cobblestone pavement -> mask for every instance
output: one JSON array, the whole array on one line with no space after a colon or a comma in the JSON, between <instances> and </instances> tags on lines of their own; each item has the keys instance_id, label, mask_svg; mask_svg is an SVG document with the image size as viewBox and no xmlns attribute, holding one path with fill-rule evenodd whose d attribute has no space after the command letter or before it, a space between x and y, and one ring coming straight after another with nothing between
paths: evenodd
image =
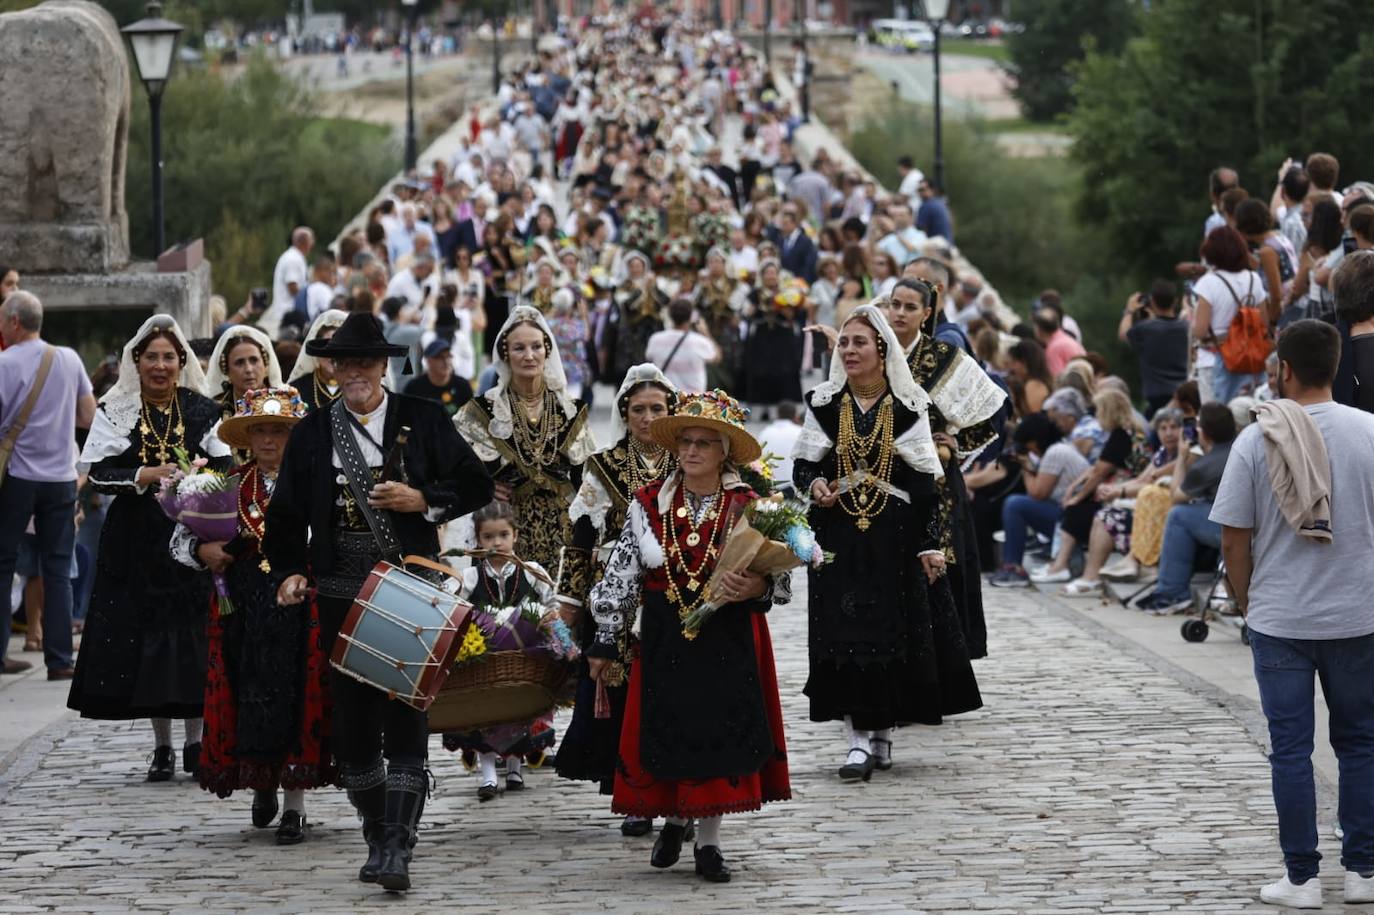
<instances>
[{"instance_id":1,"label":"cobblestone pavement","mask_svg":"<svg viewBox=\"0 0 1374 915\"><path fill-rule=\"evenodd\" d=\"M150 735L147 723L63 722L31 743L3 777L6 826L0 849L0 911L428 911L460 905L566 912L746 911L1213 912L1265 911L1254 894L1280 868L1266 766L1252 710L1225 708L1205 686L1029 592L989 592L992 657L978 664L987 708L943 726L900 731L895 741L896 767L863 785L841 785L833 774L842 754L838 726L806 721L804 601L772 612L794 784L794 801L725 820L722 845L737 875L726 887L703 884L685 863L666 873L648 867L651 839L622 839L606 803L586 784L563 782L547 769L530 775L528 792L478 806L473 778L434 744L438 792L429 805L413 871L417 889L400 899L355 882L361 847L355 821L340 791L310 794L311 839L300 847L278 848L270 831L250 828L246 794L220 802L184 778L161 786L141 781ZM1328 894L1340 899L1335 842L1326 837Z\"/></svg>"}]
</instances>

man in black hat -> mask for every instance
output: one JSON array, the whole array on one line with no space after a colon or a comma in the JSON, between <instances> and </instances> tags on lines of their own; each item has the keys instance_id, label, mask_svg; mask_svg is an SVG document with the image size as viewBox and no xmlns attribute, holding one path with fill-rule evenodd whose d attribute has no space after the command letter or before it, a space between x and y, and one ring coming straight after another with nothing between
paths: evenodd
<instances>
[{"instance_id":1,"label":"man in black hat","mask_svg":"<svg viewBox=\"0 0 1374 915\"><path fill-rule=\"evenodd\" d=\"M386 343L380 322L373 314L353 313L328 341L310 341L307 354L332 359L341 395L330 408L313 411L292 430L267 516L264 550L278 585L278 604L298 604L316 588L325 650L331 651L346 615L371 569L381 559L417 554L433 558L440 550L435 526L473 511L493 499L493 481L437 403L388 392L382 384L388 357L405 355L406 348ZM410 888L408 867L426 792L427 714L335 670L332 680L334 711L332 743L339 766L339 780L362 817L369 856L358 877L396 892ZM398 466L389 459L401 429L410 429Z\"/></svg>"},{"instance_id":2,"label":"man in black hat","mask_svg":"<svg viewBox=\"0 0 1374 915\"><path fill-rule=\"evenodd\" d=\"M417 376L407 383L404 394L438 402L451 418L472 398L472 389L468 380L459 376L454 372L450 341L437 337L424 350L424 374Z\"/></svg>"}]
</instances>

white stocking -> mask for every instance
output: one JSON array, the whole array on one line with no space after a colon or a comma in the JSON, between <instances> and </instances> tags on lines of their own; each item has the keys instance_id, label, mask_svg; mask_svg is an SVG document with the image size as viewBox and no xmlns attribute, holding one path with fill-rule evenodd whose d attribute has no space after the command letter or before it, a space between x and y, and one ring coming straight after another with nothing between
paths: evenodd
<instances>
[{"instance_id":1,"label":"white stocking","mask_svg":"<svg viewBox=\"0 0 1374 915\"><path fill-rule=\"evenodd\" d=\"M305 813L304 796L304 789L288 789L284 791L284 802L283 806L285 811L294 811L301 814Z\"/></svg>"},{"instance_id":2,"label":"white stocking","mask_svg":"<svg viewBox=\"0 0 1374 915\"><path fill-rule=\"evenodd\" d=\"M186 744L194 744L201 743L203 734L203 727L204 719L200 717L183 719L185 738Z\"/></svg>"},{"instance_id":3,"label":"white stocking","mask_svg":"<svg viewBox=\"0 0 1374 915\"><path fill-rule=\"evenodd\" d=\"M720 847L720 834L721 816L700 818L697 822L697 828L696 847L701 848L711 846Z\"/></svg>"},{"instance_id":4,"label":"white stocking","mask_svg":"<svg viewBox=\"0 0 1374 915\"><path fill-rule=\"evenodd\" d=\"M493 752L484 752L479 754L479 785L492 785L496 784L496 756L498 755Z\"/></svg>"},{"instance_id":5,"label":"white stocking","mask_svg":"<svg viewBox=\"0 0 1374 915\"><path fill-rule=\"evenodd\" d=\"M172 747L171 734L171 719L167 718L152 718L151 721L154 734L156 747Z\"/></svg>"},{"instance_id":6,"label":"white stocking","mask_svg":"<svg viewBox=\"0 0 1374 915\"><path fill-rule=\"evenodd\" d=\"M508 779L513 775L523 781L522 768L522 758L518 755L512 755L507 757L506 761L507 765L506 771Z\"/></svg>"},{"instance_id":7,"label":"white stocking","mask_svg":"<svg viewBox=\"0 0 1374 915\"><path fill-rule=\"evenodd\" d=\"M865 754L870 752L872 735L870 731L854 729L851 716L846 716L844 720L851 756L856 751L861 751ZM853 762L862 762L862 757L856 760L849 760Z\"/></svg>"}]
</instances>

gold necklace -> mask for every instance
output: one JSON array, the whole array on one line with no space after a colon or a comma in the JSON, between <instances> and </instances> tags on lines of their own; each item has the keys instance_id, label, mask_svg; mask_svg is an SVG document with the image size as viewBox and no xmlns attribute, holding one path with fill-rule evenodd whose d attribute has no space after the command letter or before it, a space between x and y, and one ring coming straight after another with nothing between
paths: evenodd
<instances>
[{"instance_id":1,"label":"gold necklace","mask_svg":"<svg viewBox=\"0 0 1374 915\"><path fill-rule=\"evenodd\" d=\"M337 385L334 385L334 389L331 393L329 384L322 373L321 369L317 367L313 373L314 383L314 404L316 408L327 406L337 399L341 392Z\"/></svg>"},{"instance_id":2,"label":"gold necklace","mask_svg":"<svg viewBox=\"0 0 1374 915\"><path fill-rule=\"evenodd\" d=\"M141 434L140 459L144 466L154 466L154 456L158 465L166 464L171 458L174 449L183 445L185 429L178 400L175 393L166 409L152 405L145 399L142 404L139 429ZM164 431L159 433L150 408L166 417Z\"/></svg>"},{"instance_id":3,"label":"gold necklace","mask_svg":"<svg viewBox=\"0 0 1374 915\"><path fill-rule=\"evenodd\" d=\"M557 424L559 418L556 404L550 404L547 390L540 395L546 400L538 421L531 421L520 400L519 395L513 393L511 406L514 417L512 438L518 455L530 466L543 468L553 464L558 457Z\"/></svg>"},{"instance_id":4,"label":"gold necklace","mask_svg":"<svg viewBox=\"0 0 1374 915\"><path fill-rule=\"evenodd\" d=\"M854 394L861 399L866 400L871 400L879 396L887 387L886 377L880 377L878 381L874 384L866 387L859 385L857 382L850 380L849 385Z\"/></svg>"},{"instance_id":5,"label":"gold necklace","mask_svg":"<svg viewBox=\"0 0 1374 915\"><path fill-rule=\"evenodd\" d=\"M631 435L629 442L629 459L626 470L630 496L648 483L661 479L668 464L669 456L666 450L660 447L656 455L650 455L644 445Z\"/></svg>"},{"instance_id":6,"label":"gold necklace","mask_svg":"<svg viewBox=\"0 0 1374 915\"><path fill-rule=\"evenodd\" d=\"M680 620L684 620L705 602L706 594L696 592L701 591L703 577L709 577L707 567L717 555L717 542L723 523L723 485L719 482L707 517L713 522L707 538L707 548L695 570L690 567L678 540L673 517L663 518L668 540L666 569L667 592L670 602L677 606ZM673 514L678 518L687 518L690 512L687 506L686 491L683 485L676 494L675 501L682 501ZM683 596L677 582L678 573L685 577L687 591L695 597L690 602ZM688 546L695 547L701 543L700 535L694 530L685 538Z\"/></svg>"},{"instance_id":7,"label":"gold necklace","mask_svg":"<svg viewBox=\"0 0 1374 915\"><path fill-rule=\"evenodd\" d=\"M882 513L889 499L889 491L886 484L890 478L894 455L892 398L886 397L881 401L873 430L866 435L858 435L855 424L855 403L847 391L842 398L836 453L840 478L851 478L857 472L863 477L838 498L838 503L847 514L856 519L855 525L859 531L868 531L873 519Z\"/></svg>"}]
</instances>

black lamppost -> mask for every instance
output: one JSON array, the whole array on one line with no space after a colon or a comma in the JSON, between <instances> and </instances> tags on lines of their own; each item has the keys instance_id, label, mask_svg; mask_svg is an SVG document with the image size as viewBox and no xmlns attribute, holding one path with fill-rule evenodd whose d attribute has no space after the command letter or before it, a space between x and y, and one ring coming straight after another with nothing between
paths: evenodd
<instances>
[{"instance_id":1,"label":"black lamppost","mask_svg":"<svg viewBox=\"0 0 1374 915\"><path fill-rule=\"evenodd\" d=\"M501 86L501 46L500 42L502 25L493 12L492 27L492 48L493 56L492 79L492 92L494 96L499 94Z\"/></svg>"},{"instance_id":2,"label":"black lamppost","mask_svg":"<svg viewBox=\"0 0 1374 915\"><path fill-rule=\"evenodd\" d=\"M153 218L156 249L154 256L159 257L165 248L160 102L174 62L176 47L183 28L180 24L161 18L162 6L158 0L150 0L146 7L147 17L121 29L128 38L139 74L149 98L151 127Z\"/></svg>"},{"instance_id":3,"label":"black lamppost","mask_svg":"<svg viewBox=\"0 0 1374 915\"><path fill-rule=\"evenodd\" d=\"M934 120L935 124L934 145L934 166L935 182L940 193L944 194L944 167L942 145L941 74L940 56L941 28L948 14L950 4L950 0L923 0L926 17L934 35L933 51L934 69Z\"/></svg>"},{"instance_id":4,"label":"black lamppost","mask_svg":"<svg viewBox=\"0 0 1374 915\"><path fill-rule=\"evenodd\" d=\"M531 42L530 49L532 57L536 60L538 59L539 28L542 17L542 3L538 0L531 0L530 35Z\"/></svg>"},{"instance_id":5,"label":"black lamppost","mask_svg":"<svg viewBox=\"0 0 1374 915\"><path fill-rule=\"evenodd\" d=\"M810 121L810 98L809 93L810 85L811 67L807 51L806 0L796 0L795 9L797 35L796 44L798 60L794 62L794 74L797 78L801 109L801 118L804 123Z\"/></svg>"},{"instance_id":6,"label":"black lamppost","mask_svg":"<svg viewBox=\"0 0 1374 915\"><path fill-rule=\"evenodd\" d=\"M418 14L418 0L401 0L402 6L407 7L408 15L406 42L406 97L407 109L405 143L405 169L407 173L417 169L418 147L416 132L414 106L413 58L413 46Z\"/></svg>"},{"instance_id":7,"label":"black lamppost","mask_svg":"<svg viewBox=\"0 0 1374 915\"><path fill-rule=\"evenodd\" d=\"M773 16L773 0L765 0L764 26L763 37L763 47L766 64L771 67L771 28Z\"/></svg>"}]
</instances>

